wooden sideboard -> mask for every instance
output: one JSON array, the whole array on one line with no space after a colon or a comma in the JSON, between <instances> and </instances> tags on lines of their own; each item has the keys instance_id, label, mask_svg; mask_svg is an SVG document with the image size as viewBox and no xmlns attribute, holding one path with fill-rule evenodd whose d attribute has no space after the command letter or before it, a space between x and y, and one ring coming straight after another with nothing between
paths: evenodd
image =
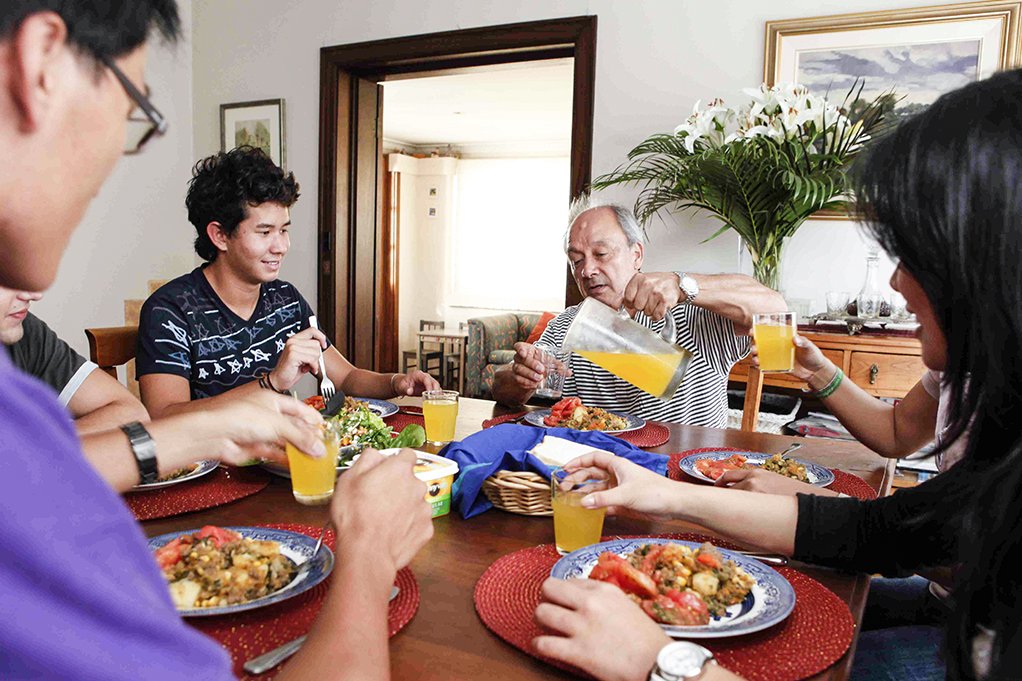
<instances>
[{"instance_id":1,"label":"wooden sideboard","mask_svg":"<svg viewBox=\"0 0 1022 681\"><path fill-rule=\"evenodd\" d=\"M901 398L916 384L926 369L921 359L921 345L917 339L911 336L871 334L849 335L842 333L807 331L800 328L799 333L817 345L828 358L841 368L849 379L874 396ZM753 384L748 388L743 417L743 429L752 430L758 416L759 400L763 385L799 389L806 385L790 374L753 372ZM749 382L751 361L747 358L732 368L729 380L744 383Z\"/></svg>"}]
</instances>

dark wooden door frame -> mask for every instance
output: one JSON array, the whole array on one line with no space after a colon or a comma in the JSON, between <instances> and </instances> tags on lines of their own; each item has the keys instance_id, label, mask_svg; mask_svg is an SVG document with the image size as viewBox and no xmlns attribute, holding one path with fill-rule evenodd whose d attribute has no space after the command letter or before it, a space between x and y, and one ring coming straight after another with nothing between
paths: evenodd
<instances>
[{"instance_id":1,"label":"dark wooden door frame","mask_svg":"<svg viewBox=\"0 0 1022 681\"><path fill-rule=\"evenodd\" d=\"M596 16L577 17L460 30L321 48L318 238L319 242L318 314L323 326L332 331L336 347L358 367L390 370L396 362L396 344L383 341L382 328L396 328L396 305L381 304L384 230L381 217L383 175L379 163L382 140L378 92L372 85L394 75L533 60L574 57L570 177L571 198L586 190L591 178L595 76ZM565 301L577 302L579 295L569 275L566 280ZM382 314L395 315L394 320L382 319Z\"/></svg>"}]
</instances>

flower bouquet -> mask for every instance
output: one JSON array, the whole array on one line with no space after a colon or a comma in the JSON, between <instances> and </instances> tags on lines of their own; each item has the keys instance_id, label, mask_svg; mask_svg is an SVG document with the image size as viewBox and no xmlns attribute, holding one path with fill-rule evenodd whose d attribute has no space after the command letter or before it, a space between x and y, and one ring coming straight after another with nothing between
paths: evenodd
<instances>
[{"instance_id":1,"label":"flower bouquet","mask_svg":"<svg viewBox=\"0 0 1022 681\"><path fill-rule=\"evenodd\" d=\"M811 214L821 210L847 210L850 186L847 172L850 162L881 129L886 115L898 101L892 92L884 93L871 102L861 101L862 83L851 89L840 107L796 84L768 86L745 90L752 100L740 110L726 107L721 99L714 99L704 108L697 102L689 119L671 134L655 134L628 153L629 162L593 181L594 190L622 183L635 183L642 186L634 211L643 225L662 208L702 208L725 223L710 239L732 228L741 237L752 258L755 278L766 285L778 289L780 257L785 242Z\"/></svg>"}]
</instances>

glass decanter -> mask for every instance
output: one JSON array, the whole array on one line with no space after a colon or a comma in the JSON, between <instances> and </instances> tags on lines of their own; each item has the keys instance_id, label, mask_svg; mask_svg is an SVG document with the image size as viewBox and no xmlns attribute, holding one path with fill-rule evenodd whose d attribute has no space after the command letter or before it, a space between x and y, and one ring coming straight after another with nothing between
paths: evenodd
<instances>
[{"instance_id":1,"label":"glass decanter","mask_svg":"<svg viewBox=\"0 0 1022 681\"><path fill-rule=\"evenodd\" d=\"M856 298L857 315L861 317L878 317L887 311L886 301L883 295L879 280L879 252L875 250L870 250L866 258L866 273L863 285Z\"/></svg>"}]
</instances>

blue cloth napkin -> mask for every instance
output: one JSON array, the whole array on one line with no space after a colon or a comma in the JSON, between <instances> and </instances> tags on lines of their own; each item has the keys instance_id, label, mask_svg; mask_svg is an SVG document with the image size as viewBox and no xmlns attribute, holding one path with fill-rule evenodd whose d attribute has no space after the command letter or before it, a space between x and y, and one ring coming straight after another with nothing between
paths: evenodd
<instances>
[{"instance_id":1,"label":"blue cloth napkin","mask_svg":"<svg viewBox=\"0 0 1022 681\"><path fill-rule=\"evenodd\" d=\"M631 444L600 432L580 431L563 428L542 429L514 424L502 424L474 434L459 442L452 442L441 454L458 463L459 475L453 487L453 502L463 518L469 518L489 510L493 504L480 492L484 480L499 470L533 471L549 479L551 468L528 452L548 434L581 444L612 452L661 475L666 475L668 456L644 451Z\"/></svg>"}]
</instances>

